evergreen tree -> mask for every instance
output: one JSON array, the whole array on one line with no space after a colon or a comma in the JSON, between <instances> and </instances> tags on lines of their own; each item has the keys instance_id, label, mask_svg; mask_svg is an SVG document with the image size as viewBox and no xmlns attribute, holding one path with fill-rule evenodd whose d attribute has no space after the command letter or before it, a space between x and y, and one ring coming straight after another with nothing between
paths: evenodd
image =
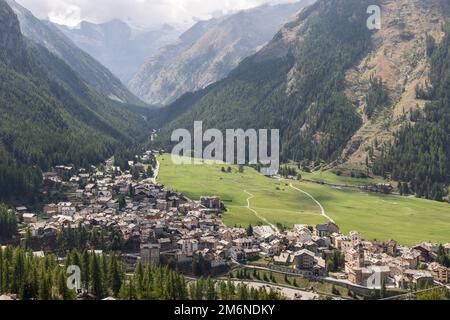
<instances>
[{"instance_id":1,"label":"evergreen tree","mask_svg":"<svg viewBox=\"0 0 450 320\"><path fill-rule=\"evenodd\" d=\"M104 292L103 279L99 259L96 254L92 254L92 256L90 260L90 268L89 266L90 273L91 291L95 296L98 300L104 298L105 290Z\"/></svg>"}]
</instances>

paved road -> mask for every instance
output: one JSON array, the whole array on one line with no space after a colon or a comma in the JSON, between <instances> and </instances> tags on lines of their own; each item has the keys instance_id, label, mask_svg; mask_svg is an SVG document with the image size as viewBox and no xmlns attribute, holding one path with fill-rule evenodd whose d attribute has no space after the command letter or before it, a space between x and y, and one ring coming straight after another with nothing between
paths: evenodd
<instances>
[{"instance_id":1,"label":"paved road","mask_svg":"<svg viewBox=\"0 0 450 320\"><path fill-rule=\"evenodd\" d=\"M319 206L321 211L321 215L325 217L329 221L334 223L334 220L326 214L326 212L324 208L318 200L316 199L310 194L300 189L293 186L291 182L289 185L289 187L306 195L309 197Z\"/></svg>"}]
</instances>

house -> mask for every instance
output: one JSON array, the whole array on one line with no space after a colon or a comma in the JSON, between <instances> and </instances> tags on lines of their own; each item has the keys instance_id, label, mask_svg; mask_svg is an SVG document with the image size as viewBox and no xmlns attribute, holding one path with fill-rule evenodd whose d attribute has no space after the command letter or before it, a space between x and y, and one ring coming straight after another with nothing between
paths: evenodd
<instances>
[{"instance_id":1,"label":"house","mask_svg":"<svg viewBox=\"0 0 450 320\"><path fill-rule=\"evenodd\" d=\"M182 253L187 254L191 254L198 250L198 240L194 239L182 239L177 242L178 246Z\"/></svg>"},{"instance_id":2,"label":"house","mask_svg":"<svg viewBox=\"0 0 450 320\"><path fill-rule=\"evenodd\" d=\"M200 201L201 205L205 207L205 208L221 211L223 208L220 197L214 196L204 196L200 198Z\"/></svg>"},{"instance_id":3,"label":"house","mask_svg":"<svg viewBox=\"0 0 450 320\"><path fill-rule=\"evenodd\" d=\"M267 255L272 255L274 254L273 250L273 246L268 243L267 243L264 242L260 244L260 247L261 251Z\"/></svg>"},{"instance_id":4,"label":"house","mask_svg":"<svg viewBox=\"0 0 450 320\"><path fill-rule=\"evenodd\" d=\"M296 232L300 232L306 230L310 231L309 226L304 224L297 224L295 225L294 226L293 231Z\"/></svg>"},{"instance_id":5,"label":"house","mask_svg":"<svg viewBox=\"0 0 450 320\"><path fill-rule=\"evenodd\" d=\"M386 242L382 241L372 241L371 244L372 242L371 252L376 253L385 253L391 256L395 257L397 254L397 242L394 240L390 240Z\"/></svg>"},{"instance_id":6,"label":"house","mask_svg":"<svg viewBox=\"0 0 450 320\"><path fill-rule=\"evenodd\" d=\"M55 215L58 214L58 206L55 204L49 204L45 205L43 210L45 215L49 218L50 218Z\"/></svg>"},{"instance_id":7,"label":"house","mask_svg":"<svg viewBox=\"0 0 450 320\"><path fill-rule=\"evenodd\" d=\"M269 226L255 226L253 229L253 234L257 237L266 239L272 237L275 233L273 229Z\"/></svg>"},{"instance_id":8,"label":"house","mask_svg":"<svg viewBox=\"0 0 450 320\"><path fill-rule=\"evenodd\" d=\"M140 173L144 173L145 171L145 165L141 163L137 163L132 167Z\"/></svg>"},{"instance_id":9,"label":"house","mask_svg":"<svg viewBox=\"0 0 450 320\"><path fill-rule=\"evenodd\" d=\"M113 199L115 200L111 200L106 203L106 206L109 208L118 210L119 208L119 203L118 199Z\"/></svg>"},{"instance_id":10,"label":"house","mask_svg":"<svg viewBox=\"0 0 450 320\"><path fill-rule=\"evenodd\" d=\"M293 263L293 256L291 251L285 251L280 254L281 255L275 256L274 255L273 261L275 265L289 266L290 265Z\"/></svg>"},{"instance_id":11,"label":"house","mask_svg":"<svg viewBox=\"0 0 450 320\"><path fill-rule=\"evenodd\" d=\"M156 203L156 209L161 210L165 210L169 209L169 203L165 200L158 199Z\"/></svg>"},{"instance_id":12,"label":"house","mask_svg":"<svg viewBox=\"0 0 450 320\"><path fill-rule=\"evenodd\" d=\"M16 212L19 213L23 214L24 213L28 210L27 207L23 206L19 206L21 207L16 207Z\"/></svg>"},{"instance_id":13,"label":"house","mask_svg":"<svg viewBox=\"0 0 450 320\"><path fill-rule=\"evenodd\" d=\"M327 236L321 237L314 236L312 239L317 245L318 247L322 248L329 247L331 244L331 239L328 237Z\"/></svg>"},{"instance_id":14,"label":"house","mask_svg":"<svg viewBox=\"0 0 450 320\"><path fill-rule=\"evenodd\" d=\"M447 255L450 255L450 243L447 243L443 245L445 251Z\"/></svg>"},{"instance_id":15,"label":"house","mask_svg":"<svg viewBox=\"0 0 450 320\"><path fill-rule=\"evenodd\" d=\"M406 264L410 269L415 269L418 267L419 263L420 252L415 250L410 250L412 251L405 252L402 254L401 259L402 263Z\"/></svg>"},{"instance_id":16,"label":"house","mask_svg":"<svg viewBox=\"0 0 450 320\"><path fill-rule=\"evenodd\" d=\"M313 269L315 260L315 254L308 250L304 249L294 253L293 262L296 268L302 270L308 270Z\"/></svg>"},{"instance_id":17,"label":"house","mask_svg":"<svg viewBox=\"0 0 450 320\"><path fill-rule=\"evenodd\" d=\"M43 223L34 223L30 224L30 230L29 228L32 237L42 236L44 234L45 226L46 225L44 221Z\"/></svg>"},{"instance_id":18,"label":"house","mask_svg":"<svg viewBox=\"0 0 450 320\"><path fill-rule=\"evenodd\" d=\"M354 243L350 238L343 235L339 235L335 236L332 236L333 243L334 247L343 252L350 250L354 245Z\"/></svg>"},{"instance_id":19,"label":"house","mask_svg":"<svg viewBox=\"0 0 450 320\"><path fill-rule=\"evenodd\" d=\"M203 230L210 231L214 231L216 227L216 224L214 220L210 219L203 219L199 221L199 227Z\"/></svg>"},{"instance_id":20,"label":"house","mask_svg":"<svg viewBox=\"0 0 450 320\"><path fill-rule=\"evenodd\" d=\"M246 260L250 260L254 259L258 257L261 251L261 250L256 248L254 249L245 249L243 250L244 254Z\"/></svg>"},{"instance_id":21,"label":"house","mask_svg":"<svg viewBox=\"0 0 450 320\"><path fill-rule=\"evenodd\" d=\"M230 258L235 261L244 261L245 259L245 254L243 250L237 247L232 247L230 250Z\"/></svg>"},{"instance_id":22,"label":"house","mask_svg":"<svg viewBox=\"0 0 450 320\"><path fill-rule=\"evenodd\" d=\"M362 237L361 233L360 233L356 231L352 231L349 233L349 237L351 241L355 244L356 244L362 241Z\"/></svg>"},{"instance_id":23,"label":"house","mask_svg":"<svg viewBox=\"0 0 450 320\"><path fill-rule=\"evenodd\" d=\"M303 247L306 249L314 253L317 253L318 251L319 246L316 242L312 241L309 241L305 243L304 242Z\"/></svg>"},{"instance_id":24,"label":"house","mask_svg":"<svg viewBox=\"0 0 450 320\"><path fill-rule=\"evenodd\" d=\"M316 233L318 237L324 237L329 236L334 233L340 233L339 228L334 222L329 221L329 223L316 225Z\"/></svg>"},{"instance_id":25,"label":"house","mask_svg":"<svg viewBox=\"0 0 450 320\"><path fill-rule=\"evenodd\" d=\"M44 251L35 251L34 253L33 251L33 256L37 258L44 258L45 256L45 255Z\"/></svg>"},{"instance_id":26,"label":"house","mask_svg":"<svg viewBox=\"0 0 450 320\"><path fill-rule=\"evenodd\" d=\"M141 245L140 250L141 262L143 266L146 266L151 263L158 265L160 262L160 248L159 244L143 244L145 245Z\"/></svg>"},{"instance_id":27,"label":"house","mask_svg":"<svg viewBox=\"0 0 450 320\"><path fill-rule=\"evenodd\" d=\"M403 275L408 279L409 283L413 283L414 284L419 288L425 288L433 284L434 279L433 274L429 271L415 270L411 270L409 269L405 271Z\"/></svg>"},{"instance_id":28,"label":"house","mask_svg":"<svg viewBox=\"0 0 450 320\"><path fill-rule=\"evenodd\" d=\"M37 215L33 213L24 213L22 217L25 224L30 224L37 223Z\"/></svg>"},{"instance_id":29,"label":"house","mask_svg":"<svg viewBox=\"0 0 450 320\"><path fill-rule=\"evenodd\" d=\"M346 272L350 272L351 269L358 268L364 268L365 266L365 252L362 244L360 243L359 243L345 253L345 266Z\"/></svg>"},{"instance_id":30,"label":"house","mask_svg":"<svg viewBox=\"0 0 450 320\"><path fill-rule=\"evenodd\" d=\"M450 269L449 269L444 266L443 266L436 262L432 262L428 267L428 270L432 272L434 276L434 279L439 282L445 284L450 283L450 277L449 279L450 273Z\"/></svg>"},{"instance_id":31,"label":"house","mask_svg":"<svg viewBox=\"0 0 450 320\"><path fill-rule=\"evenodd\" d=\"M27 212L28 209L24 206L19 206L21 207L17 207L15 211L16 211L16 215L17 219L21 220L23 218L23 214Z\"/></svg>"},{"instance_id":32,"label":"house","mask_svg":"<svg viewBox=\"0 0 450 320\"><path fill-rule=\"evenodd\" d=\"M302 243L306 243L311 241L312 239L312 232L308 229L307 228L296 232L296 237L297 235L298 242Z\"/></svg>"},{"instance_id":33,"label":"house","mask_svg":"<svg viewBox=\"0 0 450 320\"><path fill-rule=\"evenodd\" d=\"M163 239L159 239L158 242L160 247L160 251L163 252L172 250L172 243L171 239L167 238L161 238Z\"/></svg>"},{"instance_id":34,"label":"house","mask_svg":"<svg viewBox=\"0 0 450 320\"><path fill-rule=\"evenodd\" d=\"M249 238L241 238L239 239L233 240L233 244L237 247L241 249L251 249L253 245L253 240Z\"/></svg>"},{"instance_id":35,"label":"house","mask_svg":"<svg viewBox=\"0 0 450 320\"><path fill-rule=\"evenodd\" d=\"M412 248L412 249L418 252L419 252L419 261L422 262L431 262L433 259L431 250L426 246L424 245L417 245Z\"/></svg>"},{"instance_id":36,"label":"house","mask_svg":"<svg viewBox=\"0 0 450 320\"><path fill-rule=\"evenodd\" d=\"M348 280L352 283L357 285L364 286L369 288L373 288L380 289L382 285L387 283L389 278L390 272L391 271L389 266L377 266L373 265L366 267L362 267L356 264L352 265L353 266L346 265L346 271L348 275Z\"/></svg>"}]
</instances>

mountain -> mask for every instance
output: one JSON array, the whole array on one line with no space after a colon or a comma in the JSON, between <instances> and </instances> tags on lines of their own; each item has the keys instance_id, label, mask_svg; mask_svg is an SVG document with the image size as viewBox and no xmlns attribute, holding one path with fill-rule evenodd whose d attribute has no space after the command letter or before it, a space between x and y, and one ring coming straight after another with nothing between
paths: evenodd
<instances>
[{"instance_id":1,"label":"mountain","mask_svg":"<svg viewBox=\"0 0 450 320\"><path fill-rule=\"evenodd\" d=\"M222 129L231 128L272 128L281 130L282 152L283 159L301 160L305 159L329 161L339 156L340 150L361 125L361 120L350 100L345 96L345 72L370 51L371 31L366 27L368 0L338 0L326 1L320 0L306 8L283 27L268 44L255 54L246 59L224 79L203 90L188 104L183 106L184 111L175 118L170 117L171 112L165 110L169 123L165 128L165 132L170 132L175 128L190 128L195 120L203 120L205 126ZM176 101L173 105L181 105L183 101ZM161 138L167 138L163 131ZM174 106L169 106L167 110L172 110Z\"/></svg>"},{"instance_id":2,"label":"mountain","mask_svg":"<svg viewBox=\"0 0 450 320\"><path fill-rule=\"evenodd\" d=\"M176 40L180 33L178 29L165 24L159 29L147 31L142 31L133 29L127 24L120 20L116 19L105 23L97 24L84 21L76 28L70 28L65 26L55 25L79 47L100 62L121 79L123 83L127 83L138 70L148 59L154 53L160 48Z\"/></svg>"},{"instance_id":3,"label":"mountain","mask_svg":"<svg viewBox=\"0 0 450 320\"><path fill-rule=\"evenodd\" d=\"M423 197L440 201L444 199L449 200L450 168L450 33L450 26L447 18L447 24L436 23L445 20L437 19L445 13L449 16L450 10L448 5L445 10L436 10L433 20L422 20L422 23L432 22L436 24L434 32L422 33L426 46L422 53L426 58L426 63L417 63L418 71L423 71L427 77L416 77L412 83L416 85L409 88L416 104L400 105L403 109L409 107L407 114L407 124L402 126L395 134L395 139L385 142L381 149L381 155L376 158L373 170L378 174L399 182L399 190L403 195L415 194L419 197Z\"/></svg>"},{"instance_id":4,"label":"mountain","mask_svg":"<svg viewBox=\"0 0 450 320\"><path fill-rule=\"evenodd\" d=\"M73 70L77 72L80 77L96 89L102 94L112 99L126 103L139 104L143 103L131 93L111 72L90 56L80 49L57 28L51 23L47 21L42 21L33 16L31 12L26 9L13 0L7 0L7 2L14 11L18 18L23 35L46 48L65 62L72 67Z\"/></svg>"},{"instance_id":5,"label":"mountain","mask_svg":"<svg viewBox=\"0 0 450 320\"><path fill-rule=\"evenodd\" d=\"M215 82L222 79L246 57L253 54L262 46L268 42L287 19L299 12L304 6L312 2L312 0L304 0L291 4L285 4L273 6L266 5L227 16L199 22L181 36L176 43L163 48L148 61L133 78L129 83L129 88L142 99L151 104L166 104L172 102L185 93L202 89Z\"/></svg>"},{"instance_id":6,"label":"mountain","mask_svg":"<svg viewBox=\"0 0 450 320\"><path fill-rule=\"evenodd\" d=\"M160 135L161 142L168 143L171 131L177 128L192 128L194 120L203 120L205 127L225 128L279 128L281 132L281 155L283 160L293 160L346 173L365 175L371 171L407 184L417 195L439 199L445 191L442 186L450 184L448 137L448 78L449 41L444 32L450 16L449 3L444 0L400 0L396 1L380 0L318 0L285 25L269 43L257 53L246 59L223 80L193 94L186 94L165 109L156 119L165 125ZM382 29L369 31L367 24L369 5L380 5L382 14Z\"/></svg>"},{"instance_id":7,"label":"mountain","mask_svg":"<svg viewBox=\"0 0 450 320\"><path fill-rule=\"evenodd\" d=\"M2 116L0 120L0 196L2 200L16 198L32 200L41 183L41 170L48 170L51 165L71 163L76 166L87 166L103 160L120 148L133 145L145 138L147 124L142 117L131 112L122 104L111 100L101 95L93 88L88 85L63 61L38 44L22 36L18 19L12 10L4 0L0 0L0 112Z\"/></svg>"}]
</instances>

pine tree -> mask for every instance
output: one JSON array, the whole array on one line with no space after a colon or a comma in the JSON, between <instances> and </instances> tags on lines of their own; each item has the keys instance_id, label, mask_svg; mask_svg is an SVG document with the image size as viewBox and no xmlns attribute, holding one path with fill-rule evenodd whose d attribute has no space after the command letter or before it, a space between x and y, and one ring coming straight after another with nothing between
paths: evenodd
<instances>
[{"instance_id":1,"label":"pine tree","mask_svg":"<svg viewBox=\"0 0 450 320\"><path fill-rule=\"evenodd\" d=\"M139 262L136 267L135 270L133 278L134 282L134 286L136 294L136 296L140 298L141 297L143 296L144 289L143 285L144 271L141 263Z\"/></svg>"},{"instance_id":2,"label":"pine tree","mask_svg":"<svg viewBox=\"0 0 450 320\"><path fill-rule=\"evenodd\" d=\"M133 283L133 281L129 280L125 280L127 281L124 281L120 290L119 297L122 300L136 300L135 289Z\"/></svg>"},{"instance_id":3,"label":"pine tree","mask_svg":"<svg viewBox=\"0 0 450 320\"><path fill-rule=\"evenodd\" d=\"M96 254L92 254L90 265L90 272L91 290L92 294L94 294L97 299L101 299L104 297L103 276L102 278L101 267L99 261L99 260Z\"/></svg>"},{"instance_id":4,"label":"pine tree","mask_svg":"<svg viewBox=\"0 0 450 320\"><path fill-rule=\"evenodd\" d=\"M206 295L206 300L212 301L217 299L216 292L215 284L213 280L212 280L210 276L207 280L206 287L207 288Z\"/></svg>"},{"instance_id":5,"label":"pine tree","mask_svg":"<svg viewBox=\"0 0 450 320\"><path fill-rule=\"evenodd\" d=\"M111 258L110 266L109 271L110 272L109 277L109 285L111 289L114 296L116 297L119 295L120 289L122 286L122 281L121 272L119 269L119 265L117 259L117 257L114 253Z\"/></svg>"},{"instance_id":6,"label":"pine tree","mask_svg":"<svg viewBox=\"0 0 450 320\"><path fill-rule=\"evenodd\" d=\"M248 236L250 237L254 235L254 233L252 225L250 224L247 229L246 231L247 235Z\"/></svg>"},{"instance_id":7,"label":"pine tree","mask_svg":"<svg viewBox=\"0 0 450 320\"><path fill-rule=\"evenodd\" d=\"M90 287L89 285L90 283L90 258L89 254L85 249L82 254L81 263L81 275L83 287L86 292L88 292Z\"/></svg>"}]
</instances>

